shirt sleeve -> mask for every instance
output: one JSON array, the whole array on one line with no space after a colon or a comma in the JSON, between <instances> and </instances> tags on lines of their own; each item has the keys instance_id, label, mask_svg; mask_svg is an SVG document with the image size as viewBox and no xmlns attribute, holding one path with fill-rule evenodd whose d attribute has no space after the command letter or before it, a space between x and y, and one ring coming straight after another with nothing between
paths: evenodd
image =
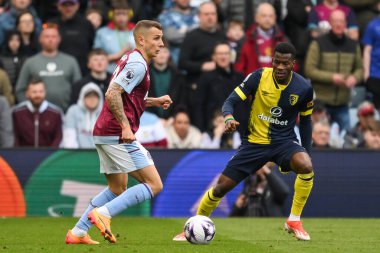
<instances>
[{"instance_id":1,"label":"shirt sleeve","mask_svg":"<svg viewBox=\"0 0 380 253\"><path fill-rule=\"evenodd\" d=\"M308 29L310 30L317 29L318 27L319 20L318 15L315 9L316 8L312 8L309 14L308 19Z\"/></svg>"},{"instance_id":2,"label":"shirt sleeve","mask_svg":"<svg viewBox=\"0 0 380 253\"><path fill-rule=\"evenodd\" d=\"M119 85L129 94L132 92L133 88L139 85L143 79L145 75L146 71L145 65L143 63L139 62L132 62L127 64L126 64L122 70L112 81L112 82L117 84Z\"/></svg>"},{"instance_id":3,"label":"shirt sleeve","mask_svg":"<svg viewBox=\"0 0 380 253\"><path fill-rule=\"evenodd\" d=\"M312 114L314 104L313 99L313 95L314 93L312 88L310 87L308 90L304 100L303 101L301 105L300 112L300 116L307 116Z\"/></svg>"},{"instance_id":4,"label":"shirt sleeve","mask_svg":"<svg viewBox=\"0 0 380 253\"><path fill-rule=\"evenodd\" d=\"M252 94L257 88L260 81L262 70L262 69L259 70L254 72L248 75L247 76L240 85L236 87L225 101L222 107L222 113L224 117L229 114L233 115L235 105L239 102L242 101L246 100L248 96Z\"/></svg>"},{"instance_id":5,"label":"shirt sleeve","mask_svg":"<svg viewBox=\"0 0 380 253\"><path fill-rule=\"evenodd\" d=\"M247 97L254 93L257 88L260 81L261 76L263 69L260 69L256 71L246 76L246 77L241 84L234 89L234 91L241 99L243 101L247 99Z\"/></svg>"},{"instance_id":6,"label":"shirt sleeve","mask_svg":"<svg viewBox=\"0 0 380 253\"><path fill-rule=\"evenodd\" d=\"M358 29L358 25L355 14L353 11L354 10L350 10L347 16L347 28L350 29Z\"/></svg>"},{"instance_id":7,"label":"shirt sleeve","mask_svg":"<svg viewBox=\"0 0 380 253\"><path fill-rule=\"evenodd\" d=\"M362 44L365 45L369 45L373 46L374 44L374 37L376 33L373 30L373 24L371 21L367 27L364 34L362 41Z\"/></svg>"}]
</instances>

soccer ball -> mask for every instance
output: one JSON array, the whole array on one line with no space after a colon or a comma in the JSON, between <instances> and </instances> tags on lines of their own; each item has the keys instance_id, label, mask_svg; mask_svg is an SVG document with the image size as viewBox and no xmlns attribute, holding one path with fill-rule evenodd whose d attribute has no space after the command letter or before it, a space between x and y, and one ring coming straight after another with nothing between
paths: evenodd
<instances>
[{"instance_id":1,"label":"soccer ball","mask_svg":"<svg viewBox=\"0 0 380 253\"><path fill-rule=\"evenodd\" d=\"M185 236L188 242L192 243L193 244L209 244L213 239L215 235L215 226L212 220L209 218L205 216L201 215L197 215L188 219L185 224L184 228Z\"/></svg>"}]
</instances>

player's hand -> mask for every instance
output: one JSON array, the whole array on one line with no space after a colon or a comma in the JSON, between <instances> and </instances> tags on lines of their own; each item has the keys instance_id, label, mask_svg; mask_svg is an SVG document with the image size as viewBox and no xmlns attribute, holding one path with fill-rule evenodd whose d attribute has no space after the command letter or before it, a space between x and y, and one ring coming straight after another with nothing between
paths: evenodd
<instances>
[{"instance_id":1,"label":"player's hand","mask_svg":"<svg viewBox=\"0 0 380 253\"><path fill-rule=\"evenodd\" d=\"M121 138L123 143L127 143L129 144L136 140L136 138L131 129L129 128L131 127L127 127L122 129L122 134Z\"/></svg>"},{"instance_id":2,"label":"player's hand","mask_svg":"<svg viewBox=\"0 0 380 253\"><path fill-rule=\"evenodd\" d=\"M240 124L240 123L234 120L230 120L226 122L225 127L225 133L231 133L235 131L236 129Z\"/></svg>"},{"instance_id":3,"label":"player's hand","mask_svg":"<svg viewBox=\"0 0 380 253\"><path fill-rule=\"evenodd\" d=\"M165 95L157 98L158 106L161 107L166 110L167 109L168 109L173 102L172 101L169 95Z\"/></svg>"}]
</instances>

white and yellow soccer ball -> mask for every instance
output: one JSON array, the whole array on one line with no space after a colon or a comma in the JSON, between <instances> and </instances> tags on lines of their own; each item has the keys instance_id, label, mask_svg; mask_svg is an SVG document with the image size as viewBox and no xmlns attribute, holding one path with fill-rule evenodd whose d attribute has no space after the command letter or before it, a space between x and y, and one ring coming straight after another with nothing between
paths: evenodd
<instances>
[{"instance_id":1,"label":"white and yellow soccer ball","mask_svg":"<svg viewBox=\"0 0 380 253\"><path fill-rule=\"evenodd\" d=\"M184 229L185 234L187 241L193 244L208 244L214 239L215 233L215 226L212 220L208 217L201 215L197 215L188 219L185 224Z\"/></svg>"}]
</instances>

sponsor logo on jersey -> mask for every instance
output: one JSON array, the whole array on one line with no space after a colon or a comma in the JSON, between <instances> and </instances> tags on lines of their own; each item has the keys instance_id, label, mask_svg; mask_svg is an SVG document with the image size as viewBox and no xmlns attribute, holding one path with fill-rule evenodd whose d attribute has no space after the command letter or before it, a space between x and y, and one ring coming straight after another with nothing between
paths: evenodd
<instances>
[{"instance_id":1,"label":"sponsor logo on jersey","mask_svg":"<svg viewBox=\"0 0 380 253\"><path fill-rule=\"evenodd\" d=\"M271 116L267 116L262 113L258 115L258 118L264 121L266 121L272 124L280 125L284 125L285 127L288 123L288 120L279 120L278 117L282 116L283 110L282 108L278 106L275 106L270 108L270 112Z\"/></svg>"},{"instance_id":2,"label":"sponsor logo on jersey","mask_svg":"<svg viewBox=\"0 0 380 253\"><path fill-rule=\"evenodd\" d=\"M281 107L277 106L270 108L270 112L273 117L279 117L281 116L283 111Z\"/></svg>"},{"instance_id":3,"label":"sponsor logo on jersey","mask_svg":"<svg viewBox=\"0 0 380 253\"><path fill-rule=\"evenodd\" d=\"M283 120L285 121L278 120L278 118L274 118L269 116L267 116L262 113L258 115L258 118L261 120L266 121L272 124L278 125L287 126L288 122L288 120Z\"/></svg>"},{"instance_id":4,"label":"sponsor logo on jersey","mask_svg":"<svg viewBox=\"0 0 380 253\"><path fill-rule=\"evenodd\" d=\"M299 96L295 94L290 94L289 99L291 105L293 106L297 103Z\"/></svg>"},{"instance_id":5,"label":"sponsor logo on jersey","mask_svg":"<svg viewBox=\"0 0 380 253\"><path fill-rule=\"evenodd\" d=\"M270 93L266 91L263 90L262 92L262 96L266 96L270 95Z\"/></svg>"}]
</instances>

